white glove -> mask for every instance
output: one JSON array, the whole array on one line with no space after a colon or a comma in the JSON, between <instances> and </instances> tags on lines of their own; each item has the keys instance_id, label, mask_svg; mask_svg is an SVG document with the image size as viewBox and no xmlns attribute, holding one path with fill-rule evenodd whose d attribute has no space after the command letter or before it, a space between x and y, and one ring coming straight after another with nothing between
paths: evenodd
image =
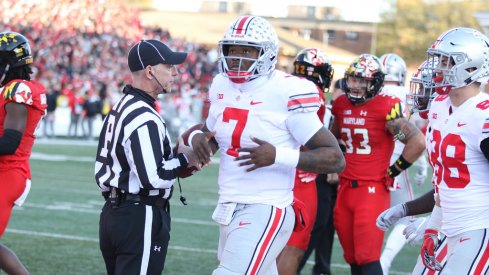
<instances>
[{"instance_id":1,"label":"white glove","mask_svg":"<svg viewBox=\"0 0 489 275\"><path fill-rule=\"evenodd\" d=\"M402 218L406 216L406 209L404 204L398 204L382 212L377 218L376 222L376 226L380 229L386 232L388 228Z\"/></svg>"},{"instance_id":2,"label":"white glove","mask_svg":"<svg viewBox=\"0 0 489 275\"><path fill-rule=\"evenodd\" d=\"M415 163L415 165L417 169L416 173L413 179L416 185L419 186L426 182L425 181L427 176L427 172L428 164L426 159L424 155L421 155Z\"/></svg>"},{"instance_id":3,"label":"white glove","mask_svg":"<svg viewBox=\"0 0 489 275\"><path fill-rule=\"evenodd\" d=\"M403 233L406 239L406 242L413 246L419 245L423 240L424 236L424 231L425 231L428 219L425 217L421 217L415 219L409 223L403 231Z\"/></svg>"},{"instance_id":4,"label":"white glove","mask_svg":"<svg viewBox=\"0 0 489 275\"><path fill-rule=\"evenodd\" d=\"M418 169L418 170L414 177L414 181L417 186L418 186L422 185L425 181L427 176L427 172L426 169L422 170L423 169Z\"/></svg>"}]
</instances>

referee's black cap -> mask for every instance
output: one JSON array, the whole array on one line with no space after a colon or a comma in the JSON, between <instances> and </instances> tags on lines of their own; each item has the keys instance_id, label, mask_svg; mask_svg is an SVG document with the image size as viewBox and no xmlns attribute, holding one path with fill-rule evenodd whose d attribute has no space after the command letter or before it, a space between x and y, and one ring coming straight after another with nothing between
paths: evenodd
<instances>
[{"instance_id":1,"label":"referee's black cap","mask_svg":"<svg viewBox=\"0 0 489 275\"><path fill-rule=\"evenodd\" d=\"M156 40L141 40L130 49L128 56L128 65L131 72L139 71L145 68L150 65L153 66L159 64L164 64L175 65L180 64L184 62L187 56L187 52L176 52L172 51L169 47L160 41Z\"/></svg>"}]
</instances>

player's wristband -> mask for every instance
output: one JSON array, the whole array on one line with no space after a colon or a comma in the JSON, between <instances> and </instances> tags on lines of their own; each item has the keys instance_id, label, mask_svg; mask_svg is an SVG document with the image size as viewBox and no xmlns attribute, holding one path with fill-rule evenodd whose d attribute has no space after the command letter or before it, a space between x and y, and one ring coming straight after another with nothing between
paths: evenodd
<instances>
[{"instance_id":1,"label":"player's wristband","mask_svg":"<svg viewBox=\"0 0 489 275\"><path fill-rule=\"evenodd\" d=\"M396 168L394 164L393 164L388 168L387 173L390 178L394 178L400 174L402 172L400 171Z\"/></svg>"},{"instance_id":2,"label":"player's wristband","mask_svg":"<svg viewBox=\"0 0 489 275\"><path fill-rule=\"evenodd\" d=\"M275 163L291 167L296 168L298 164L300 155L300 151L289 148L281 147L276 147L276 150Z\"/></svg>"},{"instance_id":3,"label":"player's wristband","mask_svg":"<svg viewBox=\"0 0 489 275\"><path fill-rule=\"evenodd\" d=\"M193 151L192 141L193 137L197 134L201 133L205 133L203 131L199 130L195 130L191 132L188 139L189 146Z\"/></svg>"},{"instance_id":4,"label":"player's wristband","mask_svg":"<svg viewBox=\"0 0 489 275\"><path fill-rule=\"evenodd\" d=\"M401 154L400 157L396 160L395 164L402 170L406 170L408 168L413 164L404 159L404 158Z\"/></svg>"}]
</instances>

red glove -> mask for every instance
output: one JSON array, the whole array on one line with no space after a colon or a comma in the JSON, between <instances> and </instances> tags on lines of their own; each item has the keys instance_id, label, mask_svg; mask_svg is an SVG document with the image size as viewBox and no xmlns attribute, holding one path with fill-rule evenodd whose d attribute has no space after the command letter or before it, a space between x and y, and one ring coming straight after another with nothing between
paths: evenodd
<instances>
[{"instance_id":1,"label":"red glove","mask_svg":"<svg viewBox=\"0 0 489 275\"><path fill-rule=\"evenodd\" d=\"M438 231L431 229L426 229L424 233L424 239L423 243L421 247L420 254L424 265L431 270L435 271L439 271L442 269L442 265L437 261L435 255L435 251L438 245Z\"/></svg>"}]
</instances>

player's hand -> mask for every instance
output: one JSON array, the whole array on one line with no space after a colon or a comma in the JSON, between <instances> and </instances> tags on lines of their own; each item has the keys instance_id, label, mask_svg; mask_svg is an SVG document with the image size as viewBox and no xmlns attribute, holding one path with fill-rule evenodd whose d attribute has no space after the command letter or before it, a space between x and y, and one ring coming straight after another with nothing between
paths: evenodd
<instances>
[{"instance_id":1,"label":"player's hand","mask_svg":"<svg viewBox=\"0 0 489 275\"><path fill-rule=\"evenodd\" d=\"M415 219L409 223L403 231L403 235L405 236L407 243L408 243L413 246L420 244L424 237L424 232L427 224L427 220L429 220L425 217L421 217Z\"/></svg>"},{"instance_id":2,"label":"player's hand","mask_svg":"<svg viewBox=\"0 0 489 275\"><path fill-rule=\"evenodd\" d=\"M197 158L198 162L202 165L206 165L210 163L211 161L211 156L213 155L211 147L209 144L209 140L215 135L215 132L207 132L203 133L198 133L194 135L191 141L193 150Z\"/></svg>"},{"instance_id":3,"label":"player's hand","mask_svg":"<svg viewBox=\"0 0 489 275\"><path fill-rule=\"evenodd\" d=\"M426 229L424 233L424 240L420 251L421 257L425 266L431 270L435 271L439 271L442 269L442 265L436 260L435 253L436 248L438 244L438 231L431 229Z\"/></svg>"},{"instance_id":4,"label":"player's hand","mask_svg":"<svg viewBox=\"0 0 489 275\"><path fill-rule=\"evenodd\" d=\"M425 181L427 176L427 173L426 169L418 169L418 170L414 177L414 181L417 186L418 186L422 185Z\"/></svg>"},{"instance_id":5,"label":"player's hand","mask_svg":"<svg viewBox=\"0 0 489 275\"><path fill-rule=\"evenodd\" d=\"M201 164L198 159L194 151L188 146L186 146L182 140L179 140L179 145L177 151L177 153L183 153L186 157L188 161L188 167L195 167L198 169L196 170L201 170Z\"/></svg>"},{"instance_id":6,"label":"player's hand","mask_svg":"<svg viewBox=\"0 0 489 275\"><path fill-rule=\"evenodd\" d=\"M339 176L338 173L334 173L330 174L327 174L327 182L330 184L338 184L339 180Z\"/></svg>"},{"instance_id":7,"label":"player's hand","mask_svg":"<svg viewBox=\"0 0 489 275\"><path fill-rule=\"evenodd\" d=\"M380 229L386 232L388 228L397 222L397 221L406 216L406 209L404 205L405 204L398 204L382 212L377 218L376 222L376 226Z\"/></svg>"},{"instance_id":8,"label":"player's hand","mask_svg":"<svg viewBox=\"0 0 489 275\"><path fill-rule=\"evenodd\" d=\"M249 172L259 168L269 166L275 163L275 159L276 151L275 147L271 144L263 140L253 137L250 139L255 142L259 146L248 148L241 148L237 149L239 156L234 159L237 161L241 161L238 166L243 166L252 165L245 170Z\"/></svg>"},{"instance_id":9,"label":"player's hand","mask_svg":"<svg viewBox=\"0 0 489 275\"><path fill-rule=\"evenodd\" d=\"M312 182L316 180L317 174L308 172L303 170L297 169L297 175L301 182L304 183L308 183Z\"/></svg>"}]
</instances>

